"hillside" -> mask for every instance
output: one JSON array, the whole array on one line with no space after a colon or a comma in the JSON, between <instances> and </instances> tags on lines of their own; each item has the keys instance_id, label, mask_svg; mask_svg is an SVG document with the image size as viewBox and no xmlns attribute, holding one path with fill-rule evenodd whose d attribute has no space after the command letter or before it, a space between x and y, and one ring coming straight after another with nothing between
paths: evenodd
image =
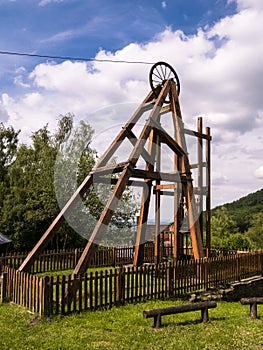
<instances>
[{"instance_id":1,"label":"hillside","mask_svg":"<svg viewBox=\"0 0 263 350\"><path fill-rule=\"evenodd\" d=\"M262 189L250 194L230 203L222 205L227 208L228 213L234 218L236 222L240 232L245 232L251 225L253 215L263 211L263 187ZM212 215L216 210L223 206L218 206L212 210Z\"/></svg>"}]
</instances>

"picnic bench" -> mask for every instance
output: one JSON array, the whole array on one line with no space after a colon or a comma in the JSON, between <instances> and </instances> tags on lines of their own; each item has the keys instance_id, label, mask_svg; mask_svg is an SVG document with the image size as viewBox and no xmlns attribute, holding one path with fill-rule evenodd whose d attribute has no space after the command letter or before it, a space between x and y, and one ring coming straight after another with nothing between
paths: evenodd
<instances>
[{"instance_id":1,"label":"picnic bench","mask_svg":"<svg viewBox=\"0 0 263 350\"><path fill-rule=\"evenodd\" d=\"M204 301L206 302L201 302L181 305L168 307L164 308L160 308L147 310L144 310L143 313L144 318L154 318L154 327L161 327L162 325L161 321L161 317L167 315L182 313L194 311L201 310L201 322L206 322L209 320L208 313L208 309L217 307L217 303L214 301Z\"/></svg>"},{"instance_id":2,"label":"picnic bench","mask_svg":"<svg viewBox=\"0 0 263 350\"><path fill-rule=\"evenodd\" d=\"M263 304L263 297L252 297L248 298L241 298L240 301L242 305L250 305L250 316L254 318L257 318L257 305L259 304Z\"/></svg>"}]
</instances>

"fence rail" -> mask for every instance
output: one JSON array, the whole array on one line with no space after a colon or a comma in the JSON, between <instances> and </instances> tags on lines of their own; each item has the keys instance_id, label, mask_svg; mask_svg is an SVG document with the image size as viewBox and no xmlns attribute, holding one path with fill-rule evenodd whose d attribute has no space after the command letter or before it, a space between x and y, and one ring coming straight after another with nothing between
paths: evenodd
<instances>
[{"instance_id":1,"label":"fence rail","mask_svg":"<svg viewBox=\"0 0 263 350\"><path fill-rule=\"evenodd\" d=\"M70 250L46 251L39 255L29 271L33 274L57 270L66 270L74 268L84 249L72 249ZM134 247L100 247L93 258L90 267L100 267L121 266L133 263L133 257ZM17 268L22 264L28 253L24 252L18 253L16 252L12 253L2 253L0 256L0 266L2 265ZM152 262L154 258L153 255L154 250L153 245L149 245L146 247L145 262Z\"/></svg>"},{"instance_id":2,"label":"fence rail","mask_svg":"<svg viewBox=\"0 0 263 350\"><path fill-rule=\"evenodd\" d=\"M190 293L224 285L231 282L258 275L263 275L263 252L250 253L233 255L217 258L202 259L197 261L193 260L177 261L173 263L164 263L157 266L152 264L145 265L139 268L133 267L123 267L101 271L90 272L80 276L75 276L72 280L71 276L52 276L38 277L29 273L20 272L11 267L2 266L5 278L0 279L0 291L5 283L4 292L5 296L14 302L26 307L33 312L45 315L66 314L77 311L88 310L95 310L101 308L109 308L116 305L153 299L164 299L181 296ZM77 286L77 291L72 301L65 297L67 289L71 287L74 282Z\"/></svg>"},{"instance_id":3,"label":"fence rail","mask_svg":"<svg viewBox=\"0 0 263 350\"><path fill-rule=\"evenodd\" d=\"M69 270L75 267L84 249L77 248L79 249L62 250L54 251L56 250L46 251L39 255L29 271L33 274L42 273L57 270ZM118 267L133 263L134 247L99 247L98 251L95 254L91 262L90 267ZM11 252L9 253L4 253L0 254L0 265L9 266L17 269L22 263L29 252ZM154 243L146 243L144 246L144 263L154 263ZM211 250L211 256L215 257L232 256L237 255L237 251L229 251L227 250L215 248ZM161 251L163 259L168 259L171 255L171 247L163 247Z\"/></svg>"}]
</instances>

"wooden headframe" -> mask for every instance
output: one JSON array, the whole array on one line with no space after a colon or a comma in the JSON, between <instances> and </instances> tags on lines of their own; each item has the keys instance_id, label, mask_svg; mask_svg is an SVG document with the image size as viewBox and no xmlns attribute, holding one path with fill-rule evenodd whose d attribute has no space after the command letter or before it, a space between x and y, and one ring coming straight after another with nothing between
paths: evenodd
<instances>
[{"instance_id":1,"label":"wooden headframe","mask_svg":"<svg viewBox=\"0 0 263 350\"><path fill-rule=\"evenodd\" d=\"M143 263L145 235L151 197L151 193L155 193L156 211L156 231L155 262L160 263L159 241L160 225L160 196L165 193L165 189L172 189L174 197L175 207L174 217L173 254L174 258L178 258L181 245L179 231L182 221L182 216L180 204L184 198L189 222L189 227L194 257L196 259L202 258L204 254L200 224L197 213L191 171L191 166L189 162L185 138L185 131L184 127L175 83L171 80L167 80L156 98L152 91L146 97L100 159L97 164L88 175L26 258L20 267L19 271L28 271L37 257L45 248L61 226L67 216L93 183L95 173L103 182L103 176L111 174L114 167L114 172L119 174L118 178L112 179L113 189L106 205L74 270L72 275L85 273L90 264L92 259L116 209L119 201L126 187L134 181L142 186L141 206L136 238L134 258L134 265L138 266ZM160 144L166 144L174 155L174 169L172 173L162 172L160 166ZM125 139L129 140L132 144L133 148L126 162L113 165L107 164ZM161 115L171 111L174 129L174 137L170 136L160 124ZM148 117L138 137L136 137L132 130L145 111L149 113ZM204 135L200 128L196 135L199 140L205 139L210 141L210 136ZM140 156L145 162L145 169L136 168ZM167 96L171 102L167 104ZM148 149L144 149L147 143Z\"/></svg>"}]
</instances>

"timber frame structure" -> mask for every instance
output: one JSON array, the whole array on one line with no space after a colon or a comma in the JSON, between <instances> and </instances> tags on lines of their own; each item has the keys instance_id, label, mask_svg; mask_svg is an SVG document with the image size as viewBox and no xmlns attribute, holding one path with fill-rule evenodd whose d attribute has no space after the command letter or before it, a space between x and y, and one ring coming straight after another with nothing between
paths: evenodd
<instances>
[{"instance_id":1,"label":"timber frame structure","mask_svg":"<svg viewBox=\"0 0 263 350\"><path fill-rule=\"evenodd\" d=\"M173 259L179 259L183 252L183 237L182 226L187 218L188 235L190 234L194 258L199 259L209 255L210 245L210 128L206 128L206 134L202 130L202 118L198 118L198 131L192 131L184 128L178 96L180 91L180 86L178 78L172 67L163 62L158 62L152 68L150 74L150 82L152 89L122 129L95 166L76 191L26 258L20 267L19 271L29 271L36 258L45 248L58 231L68 214L93 184L96 175L96 182L103 181L112 174L111 182L113 190L85 248L72 274L78 275L86 272L111 219L126 186L134 185L142 188L141 205L134 254L134 266L143 265L145 235L151 197L155 195L156 230L155 247L155 264L160 263L160 201L161 195L169 195L174 197L174 212ZM110 160L126 138L133 144L133 149L126 161L115 165L109 164ZM198 143L198 163L190 164L187 151L186 134L197 137ZM161 172L161 149L162 145L166 145L173 155L173 172ZM173 137L161 126L161 117L167 113L171 114L173 129ZM144 113L147 113L147 119L138 138L132 130ZM198 206L202 215L205 196L205 203L206 219L206 247L203 246L203 216L198 214ZM194 188L191 169L197 169L198 175L198 186ZM206 161L203 161L202 141L206 140ZM139 157L144 163L144 169L137 168ZM207 184L204 186L204 176Z\"/></svg>"}]
</instances>

